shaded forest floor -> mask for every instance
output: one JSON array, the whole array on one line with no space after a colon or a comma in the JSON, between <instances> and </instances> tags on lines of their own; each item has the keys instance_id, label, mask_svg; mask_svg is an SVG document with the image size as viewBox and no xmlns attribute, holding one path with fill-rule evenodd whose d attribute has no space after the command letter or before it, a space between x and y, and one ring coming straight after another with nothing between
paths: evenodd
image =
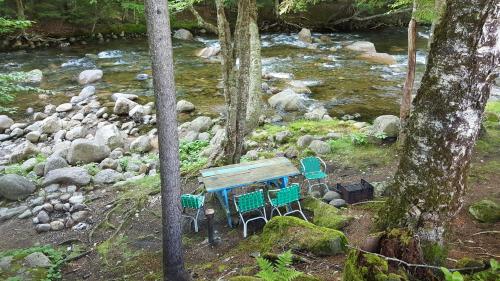
<instances>
[{"instance_id":1,"label":"shaded forest floor","mask_svg":"<svg viewBox=\"0 0 500 281\"><path fill-rule=\"evenodd\" d=\"M161 280L161 239L160 200L157 188L158 176L139 181L134 186L110 187L94 191L88 203L92 212L91 221L95 231L90 239L91 229L79 232L69 230L36 234L29 220L13 220L0 224L0 251L49 244L69 253L69 261L62 266L63 280ZM465 198L464 207L451 223L450 231L447 237L449 247L447 265L452 268L456 261L464 257L486 260L493 258L500 259L500 240L497 233L481 233L485 231L500 231L500 223L486 224L475 221L468 212L468 206L472 203L485 198L500 200L500 124L496 121L486 123L487 134L478 141L469 179L469 190ZM208 205L216 210L215 226L222 243L216 247L210 246L207 242L205 221L202 221L199 234L192 232L186 223L183 241L187 268L195 280L227 280L230 276L253 275L258 271L254 257L259 250L258 237L264 225L258 222L250 223L249 238L243 239L241 225L231 229L227 227L225 217L216 199L208 197ZM358 167L346 165L345 161L338 161L334 158L327 158L330 187L338 182L343 183L356 182L362 178L372 182L384 182L394 173L397 167L397 156L388 161L372 159L369 166ZM341 211L356 218L344 231L351 245L361 246L368 234L376 231L374 219L383 203L376 202L347 207ZM345 255L329 257L316 257L306 253L297 253L312 262L294 264L295 268L323 280L341 280ZM183 178L183 193L192 192L198 188L197 177ZM303 182L300 177L291 181ZM387 149L395 150L393 145Z\"/></svg>"}]
</instances>

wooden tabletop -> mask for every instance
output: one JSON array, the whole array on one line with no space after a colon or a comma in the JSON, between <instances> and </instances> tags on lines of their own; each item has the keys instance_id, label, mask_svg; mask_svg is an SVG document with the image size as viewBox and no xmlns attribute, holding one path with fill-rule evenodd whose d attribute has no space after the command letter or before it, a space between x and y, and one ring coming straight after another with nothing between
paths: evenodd
<instances>
[{"instance_id":1,"label":"wooden tabletop","mask_svg":"<svg viewBox=\"0 0 500 281\"><path fill-rule=\"evenodd\" d=\"M225 166L206 169L200 171L202 176L198 180L204 184L207 192L215 192L217 191L245 186L256 183L270 181L286 177L295 176L300 174L299 170L292 164L290 160L284 157L278 157L276 158L260 160Z\"/></svg>"}]
</instances>

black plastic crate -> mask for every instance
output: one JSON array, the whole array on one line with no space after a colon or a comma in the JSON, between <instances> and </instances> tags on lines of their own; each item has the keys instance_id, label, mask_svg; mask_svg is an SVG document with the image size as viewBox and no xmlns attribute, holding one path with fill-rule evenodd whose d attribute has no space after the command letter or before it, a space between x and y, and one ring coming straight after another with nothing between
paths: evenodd
<instances>
[{"instance_id":1,"label":"black plastic crate","mask_svg":"<svg viewBox=\"0 0 500 281\"><path fill-rule=\"evenodd\" d=\"M365 180L361 179L360 183L345 185L338 183L336 187L341 194L343 199L349 204L357 203L357 202L369 200L373 199L374 187L369 183Z\"/></svg>"}]
</instances>

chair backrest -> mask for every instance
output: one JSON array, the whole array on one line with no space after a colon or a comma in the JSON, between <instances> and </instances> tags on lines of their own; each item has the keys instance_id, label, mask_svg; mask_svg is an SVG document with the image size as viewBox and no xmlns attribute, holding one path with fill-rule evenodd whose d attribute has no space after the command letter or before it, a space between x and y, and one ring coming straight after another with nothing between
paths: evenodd
<instances>
[{"instance_id":1,"label":"chair backrest","mask_svg":"<svg viewBox=\"0 0 500 281\"><path fill-rule=\"evenodd\" d=\"M302 169L304 173L315 172L321 171L321 161L319 158L311 156L312 157L308 157L301 159Z\"/></svg>"},{"instance_id":2,"label":"chair backrest","mask_svg":"<svg viewBox=\"0 0 500 281\"><path fill-rule=\"evenodd\" d=\"M202 195L183 194L182 196L181 194L181 204L183 208L187 208L198 209L202 207L204 203L204 196Z\"/></svg>"},{"instance_id":3,"label":"chair backrest","mask_svg":"<svg viewBox=\"0 0 500 281\"><path fill-rule=\"evenodd\" d=\"M294 202L298 201L300 198L300 185L295 183L287 187L282 189L277 192L276 203L279 206L285 205Z\"/></svg>"},{"instance_id":4,"label":"chair backrest","mask_svg":"<svg viewBox=\"0 0 500 281\"><path fill-rule=\"evenodd\" d=\"M259 191L256 191L240 195L235 197L237 201L238 212L243 213L258 209L259 208L264 207L265 204L263 191L261 190L257 190Z\"/></svg>"}]
</instances>

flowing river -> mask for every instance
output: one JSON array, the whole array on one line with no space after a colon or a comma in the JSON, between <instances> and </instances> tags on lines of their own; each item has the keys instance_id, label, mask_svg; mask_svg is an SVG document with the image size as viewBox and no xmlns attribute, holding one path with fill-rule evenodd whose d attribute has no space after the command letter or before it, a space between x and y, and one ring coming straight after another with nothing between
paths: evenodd
<instances>
[{"instance_id":1,"label":"flowing river","mask_svg":"<svg viewBox=\"0 0 500 281\"><path fill-rule=\"evenodd\" d=\"M310 104L321 104L326 107L332 117L338 117L348 114L360 113L362 120L370 120L379 115L386 114L398 114L402 86L406 75L407 51L406 29L392 29L381 32L313 34L314 39L324 34L331 38L331 43L314 43L314 49L298 40L297 34L262 34L262 52L263 72L290 73L294 79L311 81L312 94L305 96ZM28 106L40 111L48 103L58 104L69 101L70 97L79 93L82 87L76 81L76 77L82 70L97 68L104 70L104 78L95 85L100 99L105 104L112 105L110 95L117 92L141 95L142 103L153 99L152 84L151 78L142 81L137 79L138 74L151 74L146 40L127 40L123 39L101 44L78 45L65 49L44 49L29 51L22 51L0 54L0 72L42 70L44 76L41 87L55 93L46 99L42 99L36 94L20 94L13 105L19 108L15 118L23 117ZM195 104L199 114L215 116L223 111L223 96L217 88L220 77L220 66L218 62L200 58L195 55L197 50L217 42L216 38L196 37L196 41L186 41L174 40L174 53L176 80L178 99L185 99ZM356 41L369 41L375 44L377 51L392 54L398 63L391 65L374 64L355 58L356 54L347 51L341 46ZM420 30L417 42L417 81L419 81L425 67L428 30ZM283 87L283 81L279 79L266 82L271 86Z\"/></svg>"}]
</instances>

